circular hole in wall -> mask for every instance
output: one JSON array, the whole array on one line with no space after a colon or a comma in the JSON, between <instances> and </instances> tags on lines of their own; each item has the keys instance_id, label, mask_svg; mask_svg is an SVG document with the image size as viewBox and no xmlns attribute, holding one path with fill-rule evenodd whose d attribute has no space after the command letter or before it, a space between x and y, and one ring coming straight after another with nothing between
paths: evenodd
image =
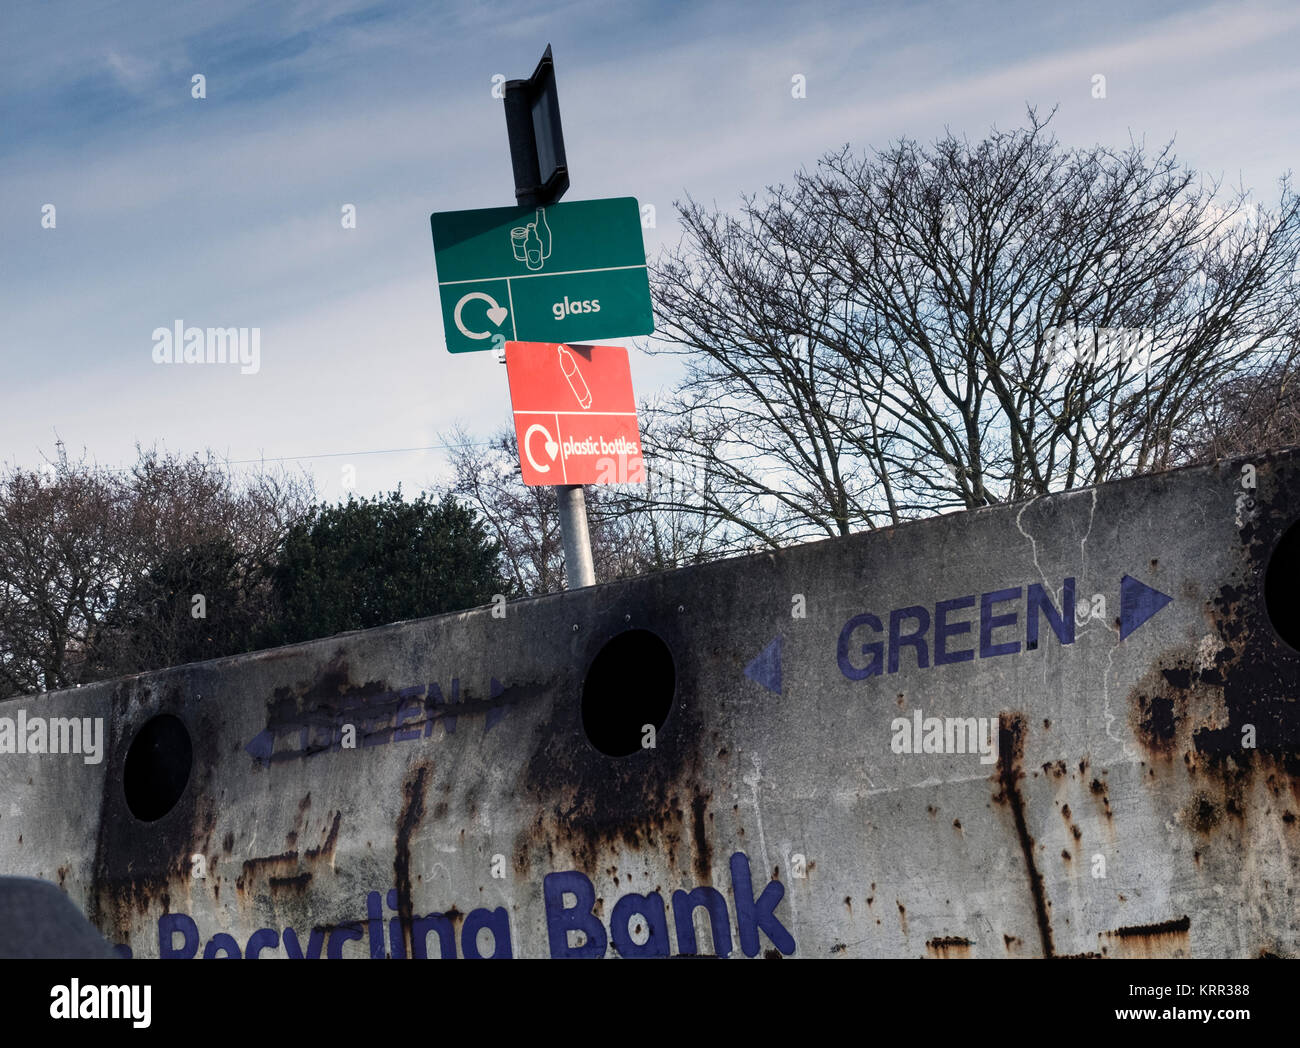
<instances>
[{"instance_id":1,"label":"circular hole in wall","mask_svg":"<svg viewBox=\"0 0 1300 1048\"><path fill-rule=\"evenodd\" d=\"M193 752L189 733L179 718L163 713L152 718L141 727L130 744L124 765L123 788L128 807L134 816L143 821L155 821L169 812L179 800L185 788L191 771Z\"/></svg>"},{"instance_id":2,"label":"circular hole in wall","mask_svg":"<svg viewBox=\"0 0 1300 1048\"><path fill-rule=\"evenodd\" d=\"M675 691L675 668L669 647L651 631L637 629L621 633L606 643L595 657L584 681L582 700L582 722L587 738L596 749L609 756L626 756L641 750L648 735L647 726L658 732L670 712Z\"/></svg>"},{"instance_id":3,"label":"circular hole in wall","mask_svg":"<svg viewBox=\"0 0 1300 1048\"><path fill-rule=\"evenodd\" d=\"M1265 575L1264 588L1266 613L1277 635L1293 649L1300 650L1300 617L1297 613L1297 591L1300 587L1300 522L1295 522L1283 533L1271 553Z\"/></svg>"}]
</instances>

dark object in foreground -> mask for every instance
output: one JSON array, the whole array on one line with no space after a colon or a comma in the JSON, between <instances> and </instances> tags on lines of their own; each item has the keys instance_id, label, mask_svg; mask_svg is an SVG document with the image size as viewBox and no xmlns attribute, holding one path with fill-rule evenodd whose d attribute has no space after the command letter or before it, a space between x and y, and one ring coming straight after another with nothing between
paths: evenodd
<instances>
[{"instance_id":1,"label":"dark object in foreground","mask_svg":"<svg viewBox=\"0 0 1300 1048\"><path fill-rule=\"evenodd\" d=\"M47 881L24 877L0 877L0 959L114 958L115 951L57 886Z\"/></svg>"}]
</instances>

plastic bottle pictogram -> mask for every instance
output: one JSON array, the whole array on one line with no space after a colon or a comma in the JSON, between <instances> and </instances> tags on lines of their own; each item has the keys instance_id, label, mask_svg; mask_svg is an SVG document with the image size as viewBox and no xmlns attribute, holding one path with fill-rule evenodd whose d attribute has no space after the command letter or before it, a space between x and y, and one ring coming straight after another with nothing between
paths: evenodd
<instances>
[{"instance_id":1,"label":"plastic bottle pictogram","mask_svg":"<svg viewBox=\"0 0 1300 1048\"><path fill-rule=\"evenodd\" d=\"M588 386L583 377L571 352L563 345L559 345L558 350L560 365L562 371L581 407L585 410L591 407L592 396Z\"/></svg>"}]
</instances>

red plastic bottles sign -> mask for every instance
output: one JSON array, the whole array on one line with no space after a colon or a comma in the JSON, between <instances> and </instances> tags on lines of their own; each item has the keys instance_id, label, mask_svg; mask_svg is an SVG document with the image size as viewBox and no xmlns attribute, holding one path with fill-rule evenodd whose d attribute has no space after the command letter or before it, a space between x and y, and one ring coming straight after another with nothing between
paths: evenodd
<instances>
[{"instance_id":1,"label":"red plastic bottles sign","mask_svg":"<svg viewBox=\"0 0 1300 1048\"><path fill-rule=\"evenodd\" d=\"M621 347L507 341L505 345L507 370L524 483L532 486L645 482L644 466L627 350Z\"/></svg>"}]
</instances>

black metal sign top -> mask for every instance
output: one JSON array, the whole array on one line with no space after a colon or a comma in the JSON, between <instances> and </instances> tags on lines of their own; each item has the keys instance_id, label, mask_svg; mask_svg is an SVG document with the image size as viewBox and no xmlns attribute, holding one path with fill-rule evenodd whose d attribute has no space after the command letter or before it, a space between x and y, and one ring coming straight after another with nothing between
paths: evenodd
<instances>
[{"instance_id":1,"label":"black metal sign top","mask_svg":"<svg viewBox=\"0 0 1300 1048\"><path fill-rule=\"evenodd\" d=\"M530 79L506 81L505 90L505 111L517 200L521 206L543 206L558 201L569 187L569 182L551 48L549 44Z\"/></svg>"}]
</instances>

